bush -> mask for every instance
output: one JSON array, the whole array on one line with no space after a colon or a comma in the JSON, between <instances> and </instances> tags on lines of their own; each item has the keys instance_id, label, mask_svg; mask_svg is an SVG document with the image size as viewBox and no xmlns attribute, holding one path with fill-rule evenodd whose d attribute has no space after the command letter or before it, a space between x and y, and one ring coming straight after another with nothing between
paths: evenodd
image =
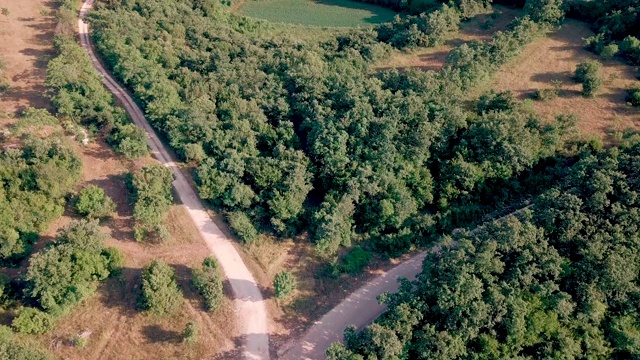
<instances>
[{"instance_id":1,"label":"bush","mask_svg":"<svg viewBox=\"0 0 640 360\"><path fill-rule=\"evenodd\" d=\"M136 221L134 232L136 240L141 241L147 234L153 234L164 240L168 237L168 233L163 223L164 216L170 209L173 202L172 186L173 178L173 174L171 170L159 164L144 167L132 175L129 184L128 184L133 193L134 203L134 217Z\"/></svg>"},{"instance_id":2,"label":"bush","mask_svg":"<svg viewBox=\"0 0 640 360\"><path fill-rule=\"evenodd\" d=\"M76 198L74 206L77 213L86 217L98 219L108 217L115 211L115 203L105 194L103 189L94 185L88 185L80 191Z\"/></svg>"},{"instance_id":3,"label":"bush","mask_svg":"<svg viewBox=\"0 0 640 360\"><path fill-rule=\"evenodd\" d=\"M342 259L342 264L339 268L344 272L353 275L361 272L366 267L369 262L371 258L371 254L367 251L358 246L356 246L345 256Z\"/></svg>"},{"instance_id":4,"label":"bush","mask_svg":"<svg viewBox=\"0 0 640 360\"><path fill-rule=\"evenodd\" d=\"M536 100L542 101L551 100L557 98L559 94L558 90L554 88L549 89L549 88L545 89L539 89L534 92L533 98Z\"/></svg>"},{"instance_id":5,"label":"bush","mask_svg":"<svg viewBox=\"0 0 640 360\"><path fill-rule=\"evenodd\" d=\"M627 96L626 101L630 104L635 107L640 107L640 88L632 88L627 90Z\"/></svg>"},{"instance_id":6,"label":"bush","mask_svg":"<svg viewBox=\"0 0 640 360\"><path fill-rule=\"evenodd\" d=\"M296 288L296 281L292 274L288 272L280 272L275 276L274 283L274 290L276 298L281 299L288 297Z\"/></svg>"},{"instance_id":7,"label":"bush","mask_svg":"<svg viewBox=\"0 0 640 360\"><path fill-rule=\"evenodd\" d=\"M223 284L221 276L218 269L217 261L212 257L207 257L203 262L202 268L194 270L193 275L192 282L198 291L204 298L206 307L208 311L215 311L221 306L224 295L223 290Z\"/></svg>"},{"instance_id":8,"label":"bush","mask_svg":"<svg viewBox=\"0 0 640 360\"><path fill-rule=\"evenodd\" d=\"M142 275L142 290L140 302L143 309L154 315L161 316L168 315L176 311L182 304L183 296L176 282L174 270L168 265L162 261L154 260L151 264L144 269Z\"/></svg>"},{"instance_id":9,"label":"bush","mask_svg":"<svg viewBox=\"0 0 640 360\"><path fill-rule=\"evenodd\" d=\"M247 215L243 212L239 211L228 213L227 218L231 227L236 235L237 234L244 243L249 243L255 239L258 235L258 232Z\"/></svg>"},{"instance_id":10,"label":"bush","mask_svg":"<svg viewBox=\"0 0 640 360\"><path fill-rule=\"evenodd\" d=\"M114 129L113 133L109 136L107 140L114 148L117 153L124 156L129 159L134 159L139 158L148 154L148 144L147 146L148 137L147 133L142 129L131 123L125 124L118 124Z\"/></svg>"},{"instance_id":11,"label":"bush","mask_svg":"<svg viewBox=\"0 0 640 360\"><path fill-rule=\"evenodd\" d=\"M479 115L491 112L503 112L510 111L516 108L518 104L518 102L514 95L511 91L508 91L497 93L493 90L481 95L476 105L476 111Z\"/></svg>"},{"instance_id":12,"label":"bush","mask_svg":"<svg viewBox=\"0 0 640 360\"><path fill-rule=\"evenodd\" d=\"M32 307L25 307L20 310L18 315L12 322L12 327L18 332L26 334L43 334L48 332L53 328L55 319L51 315Z\"/></svg>"},{"instance_id":13,"label":"bush","mask_svg":"<svg viewBox=\"0 0 640 360\"><path fill-rule=\"evenodd\" d=\"M598 62L593 60L588 60L578 64L578 65L574 73L574 77L577 82L581 83L585 82L588 78L592 78L598 75L602 65Z\"/></svg>"},{"instance_id":14,"label":"bush","mask_svg":"<svg viewBox=\"0 0 640 360\"><path fill-rule=\"evenodd\" d=\"M640 41L638 38L631 36L627 36L619 45L619 51L622 57L624 57L627 61L633 65L640 65Z\"/></svg>"},{"instance_id":15,"label":"bush","mask_svg":"<svg viewBox=\"0 0 640 360\"><path fill-rule=\"evenodd\" d=\"M603 79L598 76L594 76L596 77L590 77L585 80L582 85L583 85L582 95L586 97L593 97L599 90L603 84Z\"/></svg>"},{"instance_id":16,"label":"bush","mask_svg":"<svg viewBox=\"0 0 640 360\"><path fill-rule=\"evenodd\" d=\"M615 43L611 43L611 44L605 46L600 53L601 58L605 60L607 60L611 59L615 56L616 56L619 50L619 46Z\"/></svg>"},{"instance_id":17,"label":"bush","mask_svg":"<svg viewBox=\"0 0 640 360\"><path fill-rule=\"evenodd\" d=\"M198 334L199 332L197 326L192 322L188 322L183 332L183 340L185 343L192 344L196 343L198 338Z\"/></svg>"},{"instance_id":18,"label":"bush","mask_svg":"<svg viewBox=\"0 0 640 360\"><path fill-rule=\"evenodd\" d=\"M118 275L121 271L124 266L125 262L124 256L120 250L114 247L108 247L102 251L102 256L108 261L107 266L111 275Z\"/></svg>"}]
</instances>

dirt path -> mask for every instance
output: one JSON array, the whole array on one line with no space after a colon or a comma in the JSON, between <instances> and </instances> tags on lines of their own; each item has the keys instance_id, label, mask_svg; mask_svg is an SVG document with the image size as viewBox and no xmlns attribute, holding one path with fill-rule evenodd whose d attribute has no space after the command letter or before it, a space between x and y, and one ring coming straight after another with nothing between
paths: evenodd
<instances>
[{"instance_id":1,"label":"dirt path","mask_svg":"<svg viewBox=\"0 0 640 360\"><path fill-rule=\"evenodd\" d=\"M313 359L325 359L325 352L332 342L343 341L343 330L350 325L355 325L360 329L372 322L383 313L387 307L378 303L377 296L386 292L396 292L399 286L397 279L401 277L413 280L422 269L422 262L427 252L421 252L369 282L350 295L338 305L316 322L302 338L281 351L281 358L288 360Z\"/></svg>"},{"instance_id":2,"label":"dirt path","mask_svg":"<svg viewBox=\"0 0 640 360\"><path fill-rule=\"evenodd\" d=\"M106 86L122 103L136 125L144 129L149 135L149 145L154 156L162 163L173 171L175 179L173 184L178 195L207 245L218 260L230 284L235 296L235 307L239 325L243 323L242 340L244 347L242 354L246 359L269 359L269 341L267 321L267 313L262 295L252 275L231 243L208 215L198 197L186 178L178 168L171 156L145 118L142 112L126 92L110 75L99 62L92 46L87 23L83 21L84 17L92 7L94 0L86 0L81 9L78 22L81 45L89 55L95 68L101 75Z\"/></svg>"}]
</instances>

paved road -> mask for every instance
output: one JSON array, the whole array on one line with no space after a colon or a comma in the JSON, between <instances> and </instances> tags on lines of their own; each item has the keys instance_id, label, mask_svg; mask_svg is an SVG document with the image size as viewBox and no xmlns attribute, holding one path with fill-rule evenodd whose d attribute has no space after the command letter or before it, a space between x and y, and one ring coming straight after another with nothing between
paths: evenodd
<instances>
[{"instance_id":1,"label":"paved road","mask_svg":"<svg viewBox=\"0 0 640 360\"><path fill-rule=\"evenodd\" d=\"M372 322L385 310L386 306L379 304L376 299L377 295L387 292L397 292L399 284L396 279L403 277L413 280L422 269L422 262L427 252L422 252L372 280L350 295L313 325L306 334L291 347L283 352L282 358L288 360L313 359L325 359L325 352L331 343L343 340L343 332L346 327L353 324L360 329Z\"/></svg>"},{"instance_id":2,"label":"paved road","mask_svg":"<svg viewBox=\"0 0 640 360\"><path fill-rule=\"evenodd\" d=\"M269 343L266 307L261 293L252 275L243 262L240 256L234 247L208 215L195 191L182 173L177 167L172 157L149 124L142 112L125 90L111 77L98 60L89 35L88 24L82 20L92 7L95 0L86 0L81 9L78 22L81 45L89 55L95 68L101 75L106 86L122 103L134 123L145 130L149 136L149 145L154 156L162 163L173 171L175 179L173 184L180 199L187 209L189 214L207 245L215 256L229 281L234 294L237 320L241 328L241 335L244 346L242 353L246 359L269 359Z\"/></svg>"}]
</instances>

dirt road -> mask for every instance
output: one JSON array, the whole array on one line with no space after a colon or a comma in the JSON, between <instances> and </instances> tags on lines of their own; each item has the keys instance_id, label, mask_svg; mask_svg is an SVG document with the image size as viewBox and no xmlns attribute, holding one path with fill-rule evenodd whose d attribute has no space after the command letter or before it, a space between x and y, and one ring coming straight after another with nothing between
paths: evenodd
<instances>
[{"instance_id":1,"label":"dirt road","mask_svg":"<svg viewBox=\"0 0 640 360\"><path fill-rule=\"evenodd\" d=\"M356 325L359 329L372 322L385 310L385 306L378 303L375 297L385 292L396 292L398 288L397 279L401 277L413 280L422 269L422 262L427 252L422 252L374 279L353 293L314 324L305 335L282 354L282 358L287 360L314 359L324 359L326 350L332 342L343 341L343 330L350 325Z\"/></svg>"},{"instance_id":2,"label":"dirt road","mask_svg":"<svg viewBox=\"0 0 640 360\"><path fill-rule=\"evenodd\" d=\"M235 305L239 327L244 330L239 334L244 345L243 356L248 359L269 359L269 343L266 307L261 293L252 275L231 242L221 231L208 215L191 185L176 165L172 157L149 124L142 112L125 90L111 77L98 60L89 35L88 24L83 21L84 17L93 5L94 0L86 0L81 9L78 22L81 45L89 55L96 70L100 73L107 88L121 101L129 115L136 125L144 129L149 135L149 145L154 156L162 163L173 171L175 179L173 184L178 195L207 245L215 256L229 281L235 298Z\"/></svg>"}]
</instances>

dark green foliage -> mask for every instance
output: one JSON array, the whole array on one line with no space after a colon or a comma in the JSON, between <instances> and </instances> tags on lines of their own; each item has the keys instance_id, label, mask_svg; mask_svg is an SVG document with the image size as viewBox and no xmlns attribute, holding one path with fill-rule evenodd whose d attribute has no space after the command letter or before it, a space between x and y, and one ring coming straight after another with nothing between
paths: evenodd
<instances>
[{"instance_id":1,"label":"dark green foliage","mask_svg":"<svg viewBox=\"0 0 640 360\"><path fill-rule=\"evenodd\" d=\"M12 332L11 329L5 326L0 326L0 359L21 360L48 360L52 358L50 354L36 344L30 341L26 341Z\"/></svg>"},{"instance_id":2,"label":"dark green foliage","mask_svg":"<svg viewBox=\"0 0 640 360\"><path fill-rule=\"evenodd\" d=\"M414 283L402 281L399 293L381 298L390 308L375 324L358 333L349 328L345 333L347 349L335 345L331 351L353 357L353 353L368 356L375 354L377 358L438 359L511 359L520 358L543 359L557 358L574 359L632 359L638 356L640 333L638 291L640 287L640 229L638 225L640 204L637 200L640 192L637 170L640 163L640 144L632 142L629 146L594 153L584 152L568 171L565 181L537 198L530 209L488 224L471 232L463 232L450 239L440 251L429 253L424 260L422 272Z\"/></svg>"},{"instance_id":3,"label":"dark green foliage","mask_svg":"<svg viewBox=\"0 0 640 360\"><path fill-rule=\"evenodd\" d=\"M26 307L19 310L17 317L12 322L12 326L17 332L27 334L43 334L49 332L53 328L55 319L52 315L32 307Z\"/></svg>"},{"instance_id":4,"label":"dark green foliage","mask_svg":"<svg viewBox=\"0 0 640 360\"><path fill-rule=\"evenodd\" d=\"M626 101L635 107L640 107L640 88L632 88L627 90L627 96Z\"/></svg>"},{"instance_id":5,"label":"dark green foliage","mask_svg":"<svg viewBox=\"0 0 640 360\"><path fill-rule=\"evenodd\" d=\"M352 275L361 273L368 264L371 258L371 254L367 251L358 246L357 246L352 249L346 255L342 257L341 262L339 266L339 271Z\"/></svg>"},{"instance_id":6,"label":"dark green foliage","mask_svg":"<svg viewBox=\"0 0 640 360\"><path fill-rule=\"evenodd\" d=\"M564 11L562 8L563 0L527 0L524 7L525 12L530 16L532 20L542 24L555 25L559 24L564 17Z\"/></svg>"},{"instance_id":7,"label":"dark green foliage","mask_svg":"<svg viewBox=\"0 0 640 360\"><path fill-rule=\"evenodd\" d=\"M224 297L222 277L219 271L217 261L211 257L207 257L203 262L202 269L193 269L193 275L192 282L200 294L204 297L207 310L213 312L220 308Z\"/></svg>"},{"instance_id":8,"label":"dark green foliage","mask_svg":"<svg viewBox=\"0 0 640 360\"><path fill-rule=\"evenodd\" d=\"M297 286L296 280L292 274L288 272L283 271L276 274L274 281L274 290L276 298L283 299L287 297L294 291Z\"/></svg>"},{"instance_id":9,"label":"dark green foliage","mask_svg":"<svg viewBox=\"0 0 640 360\"><path fill-rule=\"evenodd\" d=\"M375 251L395 256L440 231L475 221L501 203L509 203L538 190L526 188L533 174L528 173L537 162L553 154L563 136L557 124L542 127L536 117L518 107L509 114L470 114L461 101L470 90L488 81L498 68L513 58L545 28L527 17L514 21L507 32L498 32L490 41L469 43L453 50L442 72L384 71L372 76L375 58L386 49L376 38L397 42L398 46L441 42L457 27L461 17L488 3L481 1L458 1L450 4L434 3L430 13L403 18L375 30L351 30L321 41L275 36L262 23L236 17L224 11L208 12L199 1L134 0L100 6L90 15L97 47L120 80L135 92L153 126L163 133L176 152L197 165L196 180L200 196L230 215L229 222L242 239L254 238L254 229L281 237L294 237L307 231L321 254L330 260L342 246L349 246L353 239L367 241ZM489 141L484 137L499 143L495 154ZM501 131L501 122L509 124Z\"/></svg>"},{"instance_id":10,"label":"dark green foliage","mask_svg":"<svg viewBox=\"0 0 640 360\"><path fill-rule=\"evenodd\" d=\"M103 244L105 237L97 223L84 220L74 220L66 227L61 230L52 244L32 257L25 278L28 284L27 294L35 300L41 308L46 311L57 315L68 311L72 306L91 295L96 289L95 282L106 279L109 275L109 260L103 252Z\"/></svg>"},{"instance_id":11,"label":"dark green foliage","mask_svg":"<svg viewBox=\"0 0 640 360\"><path fill-rule=\"evenodd\" d=\"M492 112L499 112L512 111L518 109L519 103L514 94L510 91L497 93L493 90L492 90L480 96L480 97L476 104L476 110L479 115Z\"/></svg>"},{"instance_id":12,"label":"dark green foliage","mask_svg":"<svg viewBox=\"0 0 640 360\"><path fill-rule=\"evenodd\" d=\"M586 61L579 64L576 69L574 75L576 81L583 84L583 89L582 93L584 96L591 97L598 91L603 84L603 80L600 74L601 64L596 61Z\"/></svg>"},{"instance_id":13,"label":"dark green foliage","mask_svg":"<svg viewBox=\"0 0 640 360\"><path fill-rule=\"evenodd\" d=\"M626 36L624 40L620 42L619 49L621 56L625 58L630 64L635 65L640 65L640 40L633 36Z\"/></svg>"},{"instance_id":14,"label":"dark green foliage","mask_svg":"<svg viewBox=\"0 0 640 360\"><path fill-rule=\"evenodd\" d=\"M173 174L171 170L164 166L158 164L144 167L132 175L129 185L131 190L134 203L134 217L136 221L136 225L134 230L136 240L141 241L148 235L156 235L165 240L168 235L166 228L163 223L164 217L173 203L172 185L173 179Z\"/></svg>"},{"instance_id":15,"label":"dark green foliage","mask_svg":"<svg viewBox=\"0 0 640 360\"><path fill-rule=\"evenodd\" d=\"M81 189L76 198L74 205L76 212L91 219L98 219L108 217L115 211L115 203L105 194L103 189L94 185L89 185Z\"/></svg>"},{"instance_id":16,"label":"dark green foliage","mask_svg":"<svg viewBox=\"0 0 640 360\"><path fill-rule=\"evenodd\" d=\"M258 235L258 232L252 223L249 217L245 213L240 211L230 213L226 215L230 225L234 232L243 242L248 243L252 242Z\"/></svg>"},{"instance_id":17,"label":"dark green foliage","mask_svg":"<svg viewBox=\"0 0 640 360\"><path fill-rule=\"evenodd\" d=\"M142 308L152 314L158 316L165 316L173 313L182 306L183 296L176 282L174 270L168 265L162 261L154 260L143 270L140 303Z\"/></svg>"},{"instance_id":18,"label":"dark green foliage","mask_svg":"<svg viewBox=\"0 0 640 360\"><path fill-rule=\"evenodd\" d=\"M50 222L62 215L65 203L64 197L74 186L80 178L82 165L79 158L72 150L53 141L32 140L27 141L21 150L11 149L0 153L0 259L7 260L20 258L28 253L33 240L38 232L44 231Z\"/></svg>"}]
</instances>

